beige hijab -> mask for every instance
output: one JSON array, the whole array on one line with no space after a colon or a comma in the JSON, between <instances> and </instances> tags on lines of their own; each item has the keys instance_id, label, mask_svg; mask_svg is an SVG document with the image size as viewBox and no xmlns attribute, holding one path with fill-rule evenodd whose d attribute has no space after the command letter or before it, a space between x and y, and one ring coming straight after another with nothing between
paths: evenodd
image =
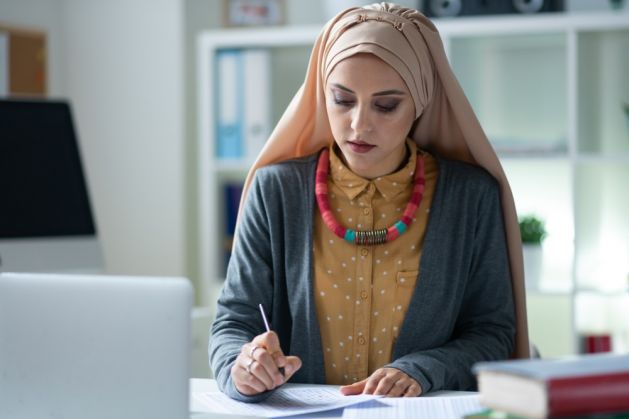
<instances>
[{"instance_id":1,"label":"beige hijab","mask_svg":"<svg viewBox=\"0 0 629 419\"><path fill-rule=\"evenodd\" d=\"M500 163L448 63L439 33L431 21L416 10L404 8L390 3L380 3L360 8L350 8L340 13L325 25L314 44L305 80L287 108L252 167L246 179L244 197L257 168L276 162L314 153L332 142L333 138L327 116L324 89L328 75L338 62L356 53L372 53L395 68L408 86L415 104L417 121L409 135L420 147L446 158L466 161L483 167L497 179L500 185L517 321L516 345L513 357L529 358L529 352L521 240L512 192Z\"/></svg>"}]
</instances>

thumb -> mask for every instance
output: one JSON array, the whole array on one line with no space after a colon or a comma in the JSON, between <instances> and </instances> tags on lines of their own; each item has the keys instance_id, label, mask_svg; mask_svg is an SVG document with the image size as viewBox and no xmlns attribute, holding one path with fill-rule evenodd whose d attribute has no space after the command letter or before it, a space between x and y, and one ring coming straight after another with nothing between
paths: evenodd
<instances>
[{"instance_id":1,"label":"thumb","mask_svg":"<svg viewBox=\"0 0 629 419\"><path fill-rule=\"evenodd\" d=\"M363 391L367 382L368 378L362 380L352 384L343 386L340 387L340 390L343 395L352 395L361 394Z\"/></svg>"}]
</instances>

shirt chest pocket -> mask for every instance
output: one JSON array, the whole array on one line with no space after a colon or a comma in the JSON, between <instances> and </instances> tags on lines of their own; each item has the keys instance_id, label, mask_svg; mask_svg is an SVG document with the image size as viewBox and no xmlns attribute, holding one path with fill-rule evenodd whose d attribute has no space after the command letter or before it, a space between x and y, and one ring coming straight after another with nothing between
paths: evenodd
<instances>
[{"instance_id":1,"label":"shirt chest pocket","mask_svg":"<svg viewBox=\"0 0 629 419\"><path fill-rule=\"evenodd\" d=\"M412 271L401 271L397 273L396 280L395 298L394 307L392 307L393 315L392 319L394 335L396 339L405 316L419 276L419 270L414 270Z\"/></svg>"}]
</instances>

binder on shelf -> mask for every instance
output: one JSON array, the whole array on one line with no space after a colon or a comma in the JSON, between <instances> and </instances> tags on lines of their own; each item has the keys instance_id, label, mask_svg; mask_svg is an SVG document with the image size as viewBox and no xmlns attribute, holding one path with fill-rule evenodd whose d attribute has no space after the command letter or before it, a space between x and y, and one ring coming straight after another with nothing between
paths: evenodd
<instances>
[{"instance_id":1,"label":"binder on shelf","mask_svg":"<svg viewBox=\"0 0 629 419\"><path fill-rule=\"evenodd\" d=\"M265 49L249 49L244 51L243 59L244 83L244 118L245 158L248 163L253 162L264 145L270 133L271 117L270 113L271 107L270 99L271 67L270 52Z\"/></svg>"},{"instance_id":2,"label":"binder on shelf","mask_svg":"<svg viewBox=\"0 0 629 419\"><path fill-rule=\"evenodd\" d=\"M0 96L7 96L9 92L9 37L8 32L0 30Z\"/></svg>"},{"instance_id":3,"label":"binder on shelf","mask_svg":"<svg viewBox=\"0 0 629 419\"><path fill-rule=\"evenodd\" d=\"M231 251L235 230L239 207L244 185L244 182L232 181L223 184L224 219L225 233L223 242L224 268L222 274L225 276L229 260L231 256Z\"/></svg>"},{"instance_id":4,"label":"binder on shelf","mask_svg":"<svg viewBox=\"0 0 629 419\"><path fill-rule=\"evenodd\" d=\"M225 216L225 228L226 226L225 234L229 236L233 236L235 232L235 228L241 196L243 191L243 182L229 182L224 184L223 188L224 190Z\"/></svg>"},{"instance_id":5,"label":"binder on shelf","mask_svg":"<svg viewBox=\"0 0 629 419\"><path fill-rule=\"evenodd\" d=\"M217 76L215 80L216 86L216 116L217 120L216 127L216 157L220 159L232 159L243 158L243 89L242 76L243 68L242 51L235 49L217 51L216 60L216 72Z\"/></svg>"}]
</instances>

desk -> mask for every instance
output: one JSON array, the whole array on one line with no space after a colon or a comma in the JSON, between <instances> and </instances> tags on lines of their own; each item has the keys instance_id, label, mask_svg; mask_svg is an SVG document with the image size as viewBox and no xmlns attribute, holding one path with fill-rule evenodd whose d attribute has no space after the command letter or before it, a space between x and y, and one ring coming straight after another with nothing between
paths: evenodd
<instances>
[{"instance_id":1,"label":"desk","mask_svg":"<svg viewBox=\"0 0 629 419\"><path fill-rule=\"evenodd\" d=\"M190 419L250 419L254 418L253 416L231 415L216 413L195 413L202 409L192 397L193 393L218 391L217 385L215 380L207 379L190 379ZM441 391L430 393L426 396L418 398L406 399L385 399L387 400L394 400L398 403L402 404L407 403L415 403L423 401L417 399L430 399L434 400L439 399L446 400L455 396L460 396L473 395L478 394L473 392L451 391ZM330 411L304 415L300 416L300 419L306 418L327 419L340 419L343 415L343 409L338 409ZM431 419L435 419L433 416ZM446 416L441 417L446 418ZM454 417L459 418L459 416Z\"/></svg>"}]
</instances>

